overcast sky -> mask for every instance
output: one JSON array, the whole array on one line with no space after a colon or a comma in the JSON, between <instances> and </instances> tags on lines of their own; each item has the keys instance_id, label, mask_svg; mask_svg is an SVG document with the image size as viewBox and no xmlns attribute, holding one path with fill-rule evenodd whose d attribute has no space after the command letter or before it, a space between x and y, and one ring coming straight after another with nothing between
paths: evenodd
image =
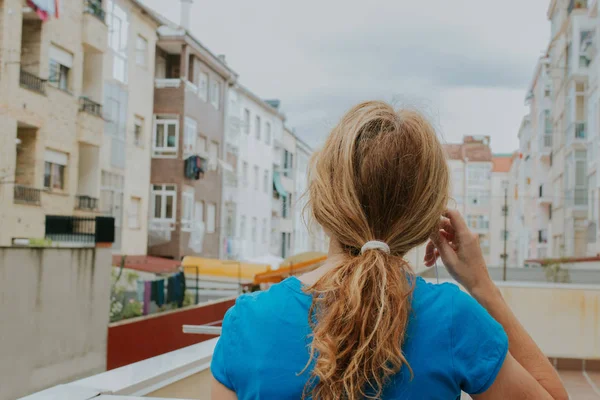
<instances>
[{"instance_id":1,"label":"overcast sky","mask_svg":"<svg viewBox=\"0 0 600 400\"><path fill-rule=\"evenodd\" d=\"M225 54L229 65L239 74L241 83L263 98L279 98L287 118L287 124L311 145L318 145L346 109L363 100L380 99L421 109L431 117L445 142L460 142L463 135L490 135L493 152L511 152L518 147L517 133L521 119L527 111L523 101L536 61L546 46L550 28L546 16L549 0L369 0L313 0L293 1L271 0L195 0L192 10L191 29L195 36L216 54ZM149 6L175 22L179 22L180 9L178 0L142 0Z\"/></svg>"}]
</instances>

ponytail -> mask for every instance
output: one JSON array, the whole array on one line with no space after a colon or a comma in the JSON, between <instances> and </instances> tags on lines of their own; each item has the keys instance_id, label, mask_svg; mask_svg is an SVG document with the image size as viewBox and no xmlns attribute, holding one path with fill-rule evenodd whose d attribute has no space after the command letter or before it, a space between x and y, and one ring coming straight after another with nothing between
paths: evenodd
<instances>
[{"instance_id":1,"label":"ponytail","mask_svg":"<svg viewBox=\"0 0 600 400\"><path fill-rule=\"evenodd\" d=\"M306 291L314 296L309 315L309 321L313 332L308 367L314 362L311 378L305 388L303 398L311 397L316 400L353 399L358 398L381 398L383 388L390 377L406 365L412 373L402 351L406 328L409 320L411 294L413 289L412 274L405 260L377 250L371 250L357 256L347 256L341 264L328 272Z\"/></svg>"}]
</instances>

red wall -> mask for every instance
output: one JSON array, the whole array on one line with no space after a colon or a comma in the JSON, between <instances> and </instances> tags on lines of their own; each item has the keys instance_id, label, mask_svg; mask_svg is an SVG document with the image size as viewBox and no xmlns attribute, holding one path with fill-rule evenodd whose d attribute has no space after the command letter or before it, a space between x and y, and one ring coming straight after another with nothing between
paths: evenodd
<instances>
[{"instance_id":1,"label":"red wall","mask_svg":"<svg viewBox=\"0 0 600 400\"><path fill-rule=\"evenodd\" d=\"M162 314L155 315L128 322L121 322L108 327L107 369L109 370L163 354L207 340L214 337L210 335L186 334L182 332L182 325L202 325L222 320L226 311L234 304L235 300L228 300L223 302L202 306L191 307L183 310Z\"/></svg>"}]
</instances>

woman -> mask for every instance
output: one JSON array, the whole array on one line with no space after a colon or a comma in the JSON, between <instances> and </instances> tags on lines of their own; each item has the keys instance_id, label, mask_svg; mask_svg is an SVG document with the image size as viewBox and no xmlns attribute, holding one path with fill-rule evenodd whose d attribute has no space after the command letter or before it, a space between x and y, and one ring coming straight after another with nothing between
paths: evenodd
<instances>
[{"instance_id":1,"label":"woman","mask_svg":"<svg viewBox=\"0 0 600 400\"><path fill-rule=\"evenodd\" d=\"M567 395L555 370L518 322L489 277L476 235L470 232L461 216L455 211L446 211L449 187L449 175L444 152L431 125L418 113L405 110L396 112L389 105L379 102L367 102L352 108L332 131L323 148L313 159L309 191L309 205L315 219L330 236L329 256L323 266L298 278L291 277L265 291L240 297L225 316L222 334L215 350L211 368L214 377L212 399L290 399L309 398L323 400L371 398L382 399L457 399L463 390L478 399L568 399ZM432 285L414 276L404 257L408 251L428 241L424 263L431 267L440 256L452 275L471 295L465 294L452 284Z\"/></svg>"}]
</instances>

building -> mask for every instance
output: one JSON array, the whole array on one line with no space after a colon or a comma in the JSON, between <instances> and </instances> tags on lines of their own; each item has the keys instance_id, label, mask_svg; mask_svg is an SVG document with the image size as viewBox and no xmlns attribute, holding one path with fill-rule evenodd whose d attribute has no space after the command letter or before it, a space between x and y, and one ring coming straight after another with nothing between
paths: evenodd
<instances>
[{"instance_id":1,"label":"building","mask_svg":"<svg viewBox=\"0 0 600 400\"><path fill-rule=\"evenodd\" d=\"M127 178L125 167L129 161L131 169L148 167L149 135L140 134L140 143L148 139L146 146L135 147L133 141L134 115L148 118L152 100L140 101L135 94L128 100L128 87L134 88L142 96L151 96L143 90L151 81L153 67L144 70L141 59L152 60L153 53L149 46L155 42L156 21L134 0L110 1L103 6L91 1L61 3L60 10L44 10L48 16L46 20L20 0L3 1L0 13L4 33L0 38L0 50L3 62L0 83L0 97L7 110L1 117L3 130L0 163L0 224L11 227L0 232L0 245L11 245L15 239L44 239L46 215L90 217L107 214L115 216L118 228L116 232L117 239L128 237L115 243L116 251L145 253L145 209L148 198L148 180ZM144 38L149 45L142 49L140 38ZM132 216L124 223L124 209ZM119 20L118 29L108 31ZM119 47L118 57L112 53Z\"/></svg>"},{"instance_id":2,"label":"building","mask_svg":"<svg viewBox=\"0 0 600 400\"><path fill-rule=\"evenodd\" d=\"M156 30L161 23L152 12L135 0L112 0L105 3L106 23L108 27L108 44L104 59L104 65L97 63L97 55L85 53L84 68L90 71L103 70L104 82L91 79L84 80L85 106L92 109L101 107L93 103L103 91L104 117L104 134L100 151L87 144L80 144L80 186L86 189L78 194L96 198L99 191L99 209L101 213L115 217L115 241L113 248L115 252L132 255L146 255L148 234L148 212L150 200L150 159L152 134L154 63L157 37ZM99 185L88 180L89 175L99 174Z\"/></svg>"},{"instance_id":3,"label":"building","mask_svg":"<svg viewBox=\"0 0 600 400\"><path fill-rule=\"evenodd\" d=\"M294 205L293 218L294 231L293 234L293 253L296 254L309 251L314 250L311 245L311 237L314 233L316 224L311 224L309 215L305 209L308 202L308 176L310 160L313 151L306 143L296 136L295 172L294 173L295 181L294 196L296 200Z\"/></svg>"},{"instance_id":4,"label":"building","mask_svg":"<svg viewBox=\"0 0 600 400\"><path fill-rule=\"evenodd\" d=\"M273 179L271 236L270 245L272 254L285 258L292 255L292 247L293 239L292 234L294 230L294 208L296 207L295 198L295 164L294 156L296 153L296 138L293 132L286 127L282 131L280 136L275 136L273 155Z\"/></svg>"},{"instance_id":5,"label":"building","mask_svg":"<svg viewBox=\"0 0 600 400\"><path fill-rule=\"evenodd\" d=\"M156 51L156 76L154 88L154 113L152 124L151 198L149 240L149 254L178 260L187 255L200 255L211 258L218 258L220 254L221 208L222 185L224 136L226 125L227 88L236 82L237 75L226 63L224 57L216 56L187 31L185 6L190 3L183 2L184 28L163 19L158 31L158 39Z\"/></svg>"},{"instance_id":6,"label":"building","mask_svg":"<svg viewBox=\"0 0 600 400\"><path fill-rule=\"evenodd\" d=\"M252 260L267 256L270 252L272 214L273 178L274 139L282 137L285 116L279 111L279 101L266 102L246 88L240 85L230 88L229 111L230 122L228 129L225 152L229 171L223 174L222 225L227 228L223 231L221 254L223 258L243 260Z\"/></svg>"},{"instance_id":7,"label":"building","mask_svg":"<svg viewBox=\"0 0 600 400\"><path fill-rule=\"evenodd\" d=\"M492 181L491 183L493 162L492 154L490 148L490 136L464 136L463 143L444 145L448 156L448 163L451 176L451 196L450 207L454 206L464 215L469 228L479 235L481 247L488 266L490 262L490 216L494 213L491 209Z\"/></svg>"},{"instance_id":8,"label":"building","mask_svg":"<svg viewBox=\"0 0 600 400\"><path fill-rule=\"evenodd\" d=\"M588 144L589 120L596 118L598 113L589 97L590 75L597 75L596 71L591 71L595 32L597 21L588 14L587 1L552 0L547 15L551 22L551 41L548 48L548 69L551 80L551 98L552 102L551 117L553 129L552 158L549 174L549 179L554 192L551 205L552 219L550 224L552 257L583 256L587 254L588 212L589 183L587 174L589 154Z\"/></svg>"}]
</instances>

